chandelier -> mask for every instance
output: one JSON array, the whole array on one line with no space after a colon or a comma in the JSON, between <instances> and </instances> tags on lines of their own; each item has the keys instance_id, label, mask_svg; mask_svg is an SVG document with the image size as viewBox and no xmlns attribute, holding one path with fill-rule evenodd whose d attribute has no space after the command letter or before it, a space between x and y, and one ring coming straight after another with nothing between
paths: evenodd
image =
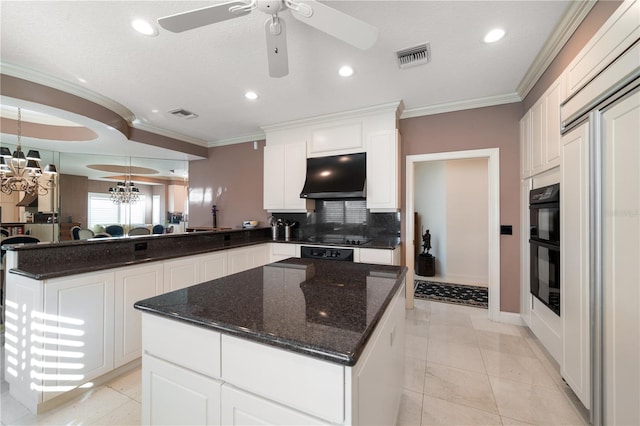
<instances>
[{"instance_id":1,"label":"chandelier","mask_svg":"<svg viewBox=\"0 0 640 426\"><path fill-rule=\"evenodd\" d=\"M10 194L15 191L21 192L25 192L30 195L46 195L55 185L55 176L57 172L55 165L51 164L46 165L43 171L40 165L40 155L38 150L29 150L26 156L22 150L21 141L21 109L18 107L17 136L17 146L12 155L8 147L0 147L0 177L1 183L0 190L6 194Z\"/></svg>"},{"instance_id":2,"label":"chandelier","mask_svg":"<svg viewBox=\"0 0 640 426\"><path fill-rule=\"evenodd\" d=\"M139 201L139 190L129 178L122 182L118 182L116 187L109 187L110 200L115 204L123 204L121 203L129 204L127 203L133 204Z\"/></svg>"}]
</instances>

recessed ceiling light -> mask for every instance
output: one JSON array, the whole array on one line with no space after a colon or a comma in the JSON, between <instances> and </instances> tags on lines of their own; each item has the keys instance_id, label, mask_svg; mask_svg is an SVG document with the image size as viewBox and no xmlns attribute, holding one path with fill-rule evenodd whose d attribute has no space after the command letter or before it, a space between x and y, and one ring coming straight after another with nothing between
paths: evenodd
<instances>
[{"instance_id":1,"label":"recessed ceiling light","mask_svg":"<svg viewBox=\"0 0 640 426\"><path fill-rule=\"evenodd\" d=\"M152 109L151 112L153 113L157 113L160 111L157 109Z\"/></svg>"},{"instance_id":2,"label":"recessed ceiling light","mask_svg":"<svg viewBox=\"0 0 640 426\"><path fill-rule=\"evenodd\" d=\"M490 32L485 35L484 40L485 43L492 43L502 39L505 34L505 30L498 28L491 30Z\"/></svg>"},{"instance_id":3,"label":"recessed ceiling light","mask_svg":"<svg viewBox=\"0 0 640 426\"><path fill-rule=\"evenodd\" d=\"M77 77L77 80L82 83L86 83L87 82L86 79L85 79L81 77Z\"/></svg>"},{"instance_id":4,"label":"recessed ceiling light","mask_svg":"<svg viewBox=\"0 0 640 426\"><path fill-rule=\"evenodd\" d=\"M131 22L131 26L138 32L141 34L149 36L154 36L158 34L158 30L151 24L149 22L142 19L136 19Z\"/></svg>"},{"instance_id":5,"label":"recessed ceiling light","mask_svg":"<svg viewBox=\"0 0 640 426\"><path fill-rule=\"evenodd\" d=\"M255 100L259 97L258 96L255 92L251 91L249 91L245 93L245 97L250 100Z\"/></svg>"},{"instance_id":6,"label":"recessed ceiling light","mask_svg":"<svg viewBox=\"0 0 640 426\"><path fill-rule=\"evenodd\" d=\"M340 76L345 77L349 77L353 75L355 73L354 72L353 68L347 65L345 65L340 68L338 72Z\"/></svg>"}]
</instances>

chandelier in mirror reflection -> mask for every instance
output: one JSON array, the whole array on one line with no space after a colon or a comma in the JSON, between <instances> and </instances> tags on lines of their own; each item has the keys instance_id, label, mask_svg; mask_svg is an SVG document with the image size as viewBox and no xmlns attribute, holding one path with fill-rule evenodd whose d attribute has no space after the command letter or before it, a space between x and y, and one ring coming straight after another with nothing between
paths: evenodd
<instances>
[{"instance_id":1,"label":"chandelier in mirror reflection","mask_svg":"<svg viewBox=\"0 0 640 426\"><path fill-rule=\"evenodd\" d=\"M17 108L17 145L13 155L7 146L0 147L0 190L6 194L10 194L15 191L21 192L25 192L30 195L46 195L55 185L55 176L58 172L54 164L47 164L43 170L40 165L41 160L39 151L35 150L28 150L27 154L23 153L21 142L21 109Z\"/></svg>"},{"instance_id":2,"label":"chandelier in mirror reflection","mask_svg":"<svg viewBox=\"0 0 640 426\"><path fill-rule=\"evenodd\" d=\"M109 187L110 200L115 204L119 204L128 203L133 204L140 200L139 190L131 180L126 180L123 182L118 182L116 187Z\"/></svg>"}]
</instances>

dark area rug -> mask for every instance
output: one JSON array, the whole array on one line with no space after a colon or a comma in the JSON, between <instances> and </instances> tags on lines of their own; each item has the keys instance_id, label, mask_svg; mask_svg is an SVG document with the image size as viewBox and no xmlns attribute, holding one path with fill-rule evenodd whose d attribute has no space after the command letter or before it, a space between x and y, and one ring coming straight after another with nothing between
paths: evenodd
<instances>
[{"instance_id":1,"label":"dark area rug","mask_svg":"<svg viewBox=\"0 0 640 426\"><path fill-rule=\"evenodd\" d=\"M423 299L458 304L467 305L484 308L488 308L488 288L465 285L435 282L419 280L415 280L415 286L414 297Z\"/></svg>"}]
</instances>

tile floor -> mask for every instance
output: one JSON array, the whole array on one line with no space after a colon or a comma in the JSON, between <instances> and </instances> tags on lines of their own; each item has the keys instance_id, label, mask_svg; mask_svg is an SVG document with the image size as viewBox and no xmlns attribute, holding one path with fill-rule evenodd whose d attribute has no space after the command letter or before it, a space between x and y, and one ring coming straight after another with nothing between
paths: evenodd
<instances>
[{"instance_id":1,"label":"tile floor","mask_svg":"<svg viewBox=\"0 0 640 426\"><path fill-rule=\"evenodd\" d=\"M557 364L546 354L536 339L526 328L488 321L485 309L416 300L414 310L407 312L406 367L405 385L398 425L581 425L588 424L588 415L559 376ZM32 415L9 395L7 383L2 379L0 418L2 425L127 425L140 424L141 397L140 368L103 385L75 400L39 416Z\"/></svg>"}]
</instances>

